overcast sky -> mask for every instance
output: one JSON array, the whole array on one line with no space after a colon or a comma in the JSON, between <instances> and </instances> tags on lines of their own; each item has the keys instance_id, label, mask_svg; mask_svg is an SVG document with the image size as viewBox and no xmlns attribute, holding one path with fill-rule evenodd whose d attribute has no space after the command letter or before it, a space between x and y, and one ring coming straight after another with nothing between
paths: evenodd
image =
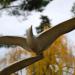
<instances>
[{"instance_id":1,"label":"overcast sky","mask_svg":"<svg viewBox=\"0 0 75 75\"><path fill-rule=\"evenodd\" d=\"M29 19L27 20L22 21L19 17L19 19L16 17L12 16L4 15L1 17L0 18L0 34L9 35L20 35L24 34L25 30L28 28L29 28L30 25L34 25L34 27L40 24L40 19L39 21L40 15L48 15L48 17L52 20L52 24L55 25L72 17L71 8L75 0L55 0L53 1L49 4L48 5L43 12L44 13L34 13L36 12L32 13L33 14L27 17Z\"/></svg>"},{"instance_id":2,"label":"overcast sky","mask_svg":"<svg viewBox=\"0 0 75 75\"><path fill-rule=\"evenodd\" d=\"M0 17L0 34L3 35L21 35L21 36L25 33L26 29L30 27L30 25L33 25L33 29L34 28L38 25L40 24L40 18L39 20L40 16L41 15L46 15L52 20L52 24L53 26L66 20L71 18L72 17L71 8L73 4L75 1L75 0L55 0L53 1L49 4L48 5L43 12L44 13L33 12L31 16L30 14L27 18L28 20L21 21L23 20L19 18L13 16L3 15ZM70 41L75 42L74 37L75 39L75 31L73 31L69 33L68 34ZM35 34L35 29L34 32Z\"/></svg>"}]
</instances>

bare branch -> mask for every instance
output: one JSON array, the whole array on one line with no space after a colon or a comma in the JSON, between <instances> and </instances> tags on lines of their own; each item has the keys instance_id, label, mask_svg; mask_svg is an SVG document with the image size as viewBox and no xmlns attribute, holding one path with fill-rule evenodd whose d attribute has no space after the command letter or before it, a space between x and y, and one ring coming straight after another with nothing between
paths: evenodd
<instances>
[{"instance_id":1,"label":"bare branch","mask_svg":"<svg viewBox=\"0 0 75 75\"><path fill-rule=\"evenodd\" d=\"M21 6L18 5L13 5L15 6L11 6L1 7L0 10L12 8L17 8Z\"/></svg>"}]
</instances>

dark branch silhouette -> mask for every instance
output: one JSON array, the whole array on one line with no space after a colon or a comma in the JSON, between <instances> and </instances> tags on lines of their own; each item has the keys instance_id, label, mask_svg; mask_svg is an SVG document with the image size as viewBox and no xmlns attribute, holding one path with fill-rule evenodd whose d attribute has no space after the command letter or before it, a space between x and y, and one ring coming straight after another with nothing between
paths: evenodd
<instances>
[{"instance_id":1,"label":"dark branch silhouette","mask_svg":"<svg viewBox=\"0 0 75 75\"><path fill-rule=\"evenodd\" d=\"M0 10L11 8L16 8L21 6L18 5L14 5L16 6L11 6L1 7Z\"/></svg>"}]
</instances>

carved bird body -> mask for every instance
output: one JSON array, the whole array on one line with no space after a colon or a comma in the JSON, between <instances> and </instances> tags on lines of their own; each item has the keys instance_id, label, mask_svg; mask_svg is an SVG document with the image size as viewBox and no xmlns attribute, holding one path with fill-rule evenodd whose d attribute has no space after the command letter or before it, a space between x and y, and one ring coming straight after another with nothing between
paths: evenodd
<instances>
[{"instance_id":1,"label":"carved bird body","mask_svg":"<svg viewBox=\"0 0 75 75\"><path fill-rule=\"evenodd\" d=\"M33 35L32 29L32 25L27 31L27 37L26 38L24 37L10 36L0 36L0 44L13 45L17 45L22 47L26 50L36 52L34 53L39 54L48 48L58 37L64 34L69 32L70 31L75 29L75 18L71 18L73 19L68 20L53 27L39 34L38 35L37 37Z\"/></svg>"},{"instance_id":2,"label":"carved bird body","mask_svg":"<svg viewBox=\"0 0 75 75\"><path fill-rule=\"evenodd\" d=\"M32 28L31 26L27 31L27 37L26 38L24 37L10 36L0 36L0 44L13 45L17 45L22 47L26 50L36 52L34 53L39 54L35 57L33 57L26 59L22 60L11 65L7 67L1 71L0 70L0 75L10 75L10 74L19 70L29 65L30 65L35 62L43 58L43 56L42 55L38 55L41 53L49 47L50 47L51 44L60 36L71 31L75 29L75 18L73 18L71 19L66 21L59 24L54 27L47 30L39 34L37 37L33 35Z\"/></svg>"}]
</instances>

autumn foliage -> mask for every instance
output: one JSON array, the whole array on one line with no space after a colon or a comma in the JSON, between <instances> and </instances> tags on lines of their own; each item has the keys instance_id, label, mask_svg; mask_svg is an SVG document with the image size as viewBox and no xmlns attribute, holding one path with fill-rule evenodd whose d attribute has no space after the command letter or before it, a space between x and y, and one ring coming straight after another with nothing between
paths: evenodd
<instances>
[{"instance_id":1,"label":"autumn foliage","mask_svg":"<svg viewBox=\"0 0 75 75\"><path fill-rule=\"evenodd\" d=\"M63 74L70 75L68 74L73 75L75 73L74 71L75 69L74 68L75 64L74 66L75 58L72 54L72 49L71 51L68 47L68 43L67 39L65 35L61 36L51 45L51 46L47 48L48 49L43 52L44 58L41 60L27 67L27 75L65 75ZM46 26L48 25L45 25L43 30L45 30L49 28L49 27ZM34 53L32 53L32 56L34 56ZM73 71L74 72L71 72L71 68Z\"/></svg>"},{"instance_id":2,"label":"autumn foliage","mask_svg":"<svg viewBox=\"0 0 75 75\"><path fill-rule=\"evenodd\" d=\"M43 54L44 54L44 59L41 60L27 67L27 72L28 70L27 75L65 75L63 74L69 75L67 74L73 75L74 74L74 70L75 70L74 68L75 64L74 66L75 61L75 57L72 55L72 51L70 50L69 49L67 45L67 41L65 36L63 36L59 37L47 50L45 50ZM72 69L73 72L69 71Z\"/></svg>"}]
</instances>

